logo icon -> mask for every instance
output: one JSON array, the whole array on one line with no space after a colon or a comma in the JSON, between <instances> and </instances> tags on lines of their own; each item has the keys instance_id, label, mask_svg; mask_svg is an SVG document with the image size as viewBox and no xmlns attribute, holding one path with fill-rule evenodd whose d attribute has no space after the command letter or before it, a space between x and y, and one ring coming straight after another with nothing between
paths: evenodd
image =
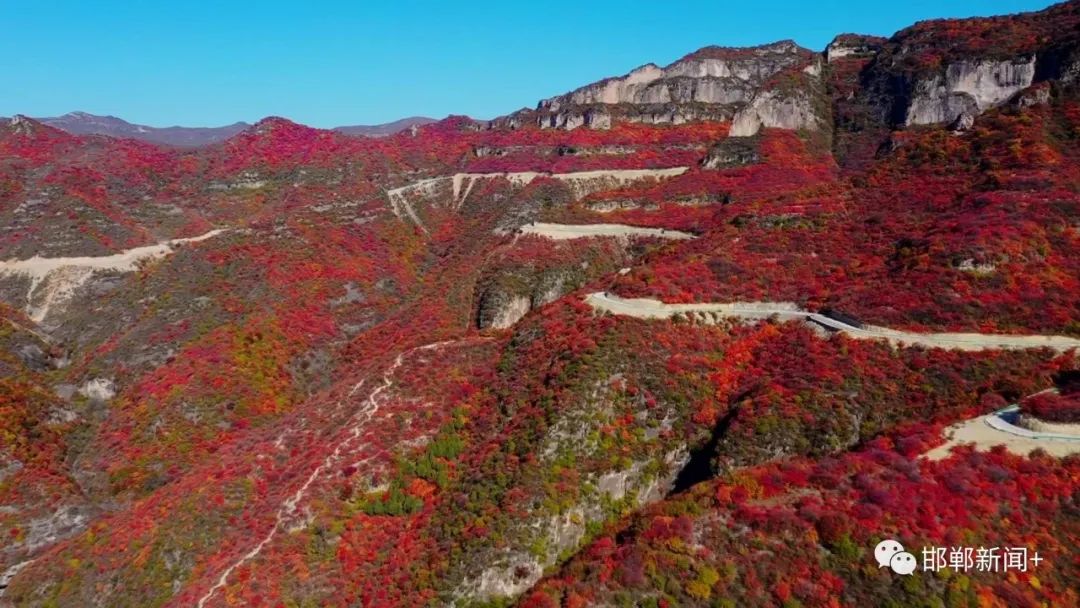
<instances>
[{"instance_id":1,"label":"logo icon","mask_svg":"<svg viewBox=\"0 0 1080 608\"><path fill-rule=\"evenodd\" d=\"M898 553L904 552L904 547L897 541L890 539L881 541L877 544L874 550L874 555L879 567L883 567L890 566L891 559Z\"/></svg>"},{"instance_id":2,"label":"logo icon","mask_svg":"<svg viewBox=\"0 0 1080 608\"><path fill-rule=\"evenodd\" d=\"M901 575L911 575L915 571L917 563L914 555L908 552L902 551L893 555L889 564L894 573Z\"/></svg>"},{"instance_id":3,"label":"logo icon","mask_svg":"<svg viewBox=\"0 0 1080 608\"><path fill-rule=\"evenodd\" d=\"M887 539L878 543L874 550L874 555L879 567L890 567L893 572L902 575L912 575L918 565L915 556L905 550L902 544L895 540Z\"/></svg>"}]
</instances>

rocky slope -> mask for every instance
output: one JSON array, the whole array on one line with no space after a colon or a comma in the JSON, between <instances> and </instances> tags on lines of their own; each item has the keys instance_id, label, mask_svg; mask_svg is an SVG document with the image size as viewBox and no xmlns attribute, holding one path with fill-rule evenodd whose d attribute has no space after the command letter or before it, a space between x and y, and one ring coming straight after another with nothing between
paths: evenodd
<instances>
[{"instance_id":1,"label":"rocky slope","mask_svg":"<svg viewBox=\"0 0 1080 608\"><path fill-rule=\"evenodd\" d=\"M704 48L662 68L653 64L644 65L621 77L605 79L560 96L541 101L534 112L522 112L508 119L511 124L534 122L541 127L572 129L576 127L607 128L617 119L654 124L677 124L697 120L731 120L737 111L753 101L771 79L783 72L813 65L814 54L788 40L758 47L743 49L716 47ZM759 104L772 105L763 99Z\"/></svg>"},{"instance_id":2,"label":"rocky slope","mask_svg":"<svg viewBox=\"0 0 1080 608\"><path fill-rule=\"evenodd\" d=\"M1077 33L1080 12L1075 3L1067 2L1049 8L1038 18L1007 16L943 22L924 22L901 31L884 43L863 76L867 100L877 106L881 117L893 125L948 124L974 117L1015 97L1018 92L1039 82L1052 81L1061 86L1073 86L1080 71L1080 37Z\"/></svg>"}]
</instances>

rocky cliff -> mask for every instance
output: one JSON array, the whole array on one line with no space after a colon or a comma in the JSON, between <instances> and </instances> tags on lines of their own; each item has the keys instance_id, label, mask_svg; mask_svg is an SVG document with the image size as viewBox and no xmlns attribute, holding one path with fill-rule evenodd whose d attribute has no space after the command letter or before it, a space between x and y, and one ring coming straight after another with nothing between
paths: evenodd
<instances>
[{"instance_id":1,"label":"rocky cliff","mask_svg":"<svg viewBox=\"0 0 1080 608\"><path fill-rule=\"evenodd\" d=\"M779 42L750 48L705 47L665 67L647 63L623 76L606 79L540 102L536 110L516 113L510 120L516 124L532 122L544 128L572 129L578 127L609 128L613 119L654 124L676 124L696 120L730 120L740 108L751 102L765 83L784 70L805 66L814 62L814 53L790 41Z\"/></svg>"},{"instance_id":2,"label":"rocky cliff","mask_svg":"<svg viewBox=\"0 0 1080 608\"><path fill-rule=\"evenodd\" d=\"M892 126L969 123L977 116L1008 101L1033 84L1049 81L1072 86L1080 73L1080 4L1072 2L1053 6L1044 12L964 20L939 20L922 22L900 31L883 44L861 76L862 98L874 108L879 119ZM829 58L847 55L850 46L839 40Z\"/></svg>"},{"instance_id":3,"label":"rocky cliff","mask_svg":"<svg viewBox=\"0 0 1080 608\"><path fill-rule=\"evenodd\" d=\"M938 124L969 125L977 115L1007 102L1032 85L1049 80L1072 86L1080 77L1080 39L1076 3L1067 3L1045 10L1046 19L1033 20L1022 15L965 20L924 21L887 39L872 35L840 34L819 55L787 40L750 48L706 47L664 67L649 63L620 76L605 79L539 102L535 110L523 110L491 122L489 126L516 128L532 125L554 129L608 129L619 120L656 125L712 120L731 121L731 136L752 136L761 128L832 130L829 103L823 99L833 83L824 82L830 75L857 67L858 97L879 123L892 127ZM955 36L940 36L943 27L960 27ZM992 47L978 41L995 37L1004 41Z\"/></svg>"},{"instance_id":4,"label":"rocky cliff","mask_svg":"<svg viewBox=\"0 0 1080 608\"><path fill-rule=\"evenodd\" d=\"M752 98L749 103L740 109L733 118L729 135L733 137L745 137L754 135L762 128L776 128L792 130L802 129L815 131L825 129L829 120L827 103L824 96L825 89L821 79L822 69L820 59L796 72L786 72L766 83Z\"/></svg>"}]
</instances>

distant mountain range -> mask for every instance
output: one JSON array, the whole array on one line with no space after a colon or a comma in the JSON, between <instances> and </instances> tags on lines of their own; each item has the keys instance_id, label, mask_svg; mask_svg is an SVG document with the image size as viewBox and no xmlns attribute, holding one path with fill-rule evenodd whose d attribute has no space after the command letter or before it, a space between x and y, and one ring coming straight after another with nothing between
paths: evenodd
<instances>
[{"instance_id":1,"label":"distant mountain range","mask_svg":"<svg viewBox=\"0 0 1080 608\"><path fill-rule=\"evenodd\" d=\"M375 137L381 137L388 136L415 126L420 126L438 121L428 117L409 117L383 124L373 125L339 126L332 129L347 135Z\"/></svg>"},{"instance_id":2,"label":"distant mountain range","mask_svg":"<svg viewBox=\"0 0 1080 608\"><path fill-rule=\"evenodd\" d=\"M130 138L168 145L187 147L197 147L220 142L250 127L250 123L240 122L218 127L192 127L174 126L161 128L131 123L117 117L96 115L84 112L72 112L58 117L46 117L37 119L43 123L73 134L98 134L121 138ZM384 137L415 126L435 122L435 119L424 117L409 117L388 123L375 125L336 126L335 131L354 136Z\"/></svg>"}]
</instances>

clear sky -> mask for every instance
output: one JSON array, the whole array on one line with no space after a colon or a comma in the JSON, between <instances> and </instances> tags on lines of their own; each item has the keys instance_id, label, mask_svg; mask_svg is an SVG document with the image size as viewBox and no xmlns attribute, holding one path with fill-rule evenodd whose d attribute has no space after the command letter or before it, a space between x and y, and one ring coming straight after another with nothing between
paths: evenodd
<instances>
[{"instance_id":1,"label":"clear sky","mask_svg":"<svg viewBox=\"0 0 1080 608\"><path fill-rule=\"evenodd\" d=\"M0 115L52 116L75 110L119 116L129 121L157 126L210 126L277 115L317 127L380 123L411 115L494 117L604 77L621 74L647 62L665 64L705 45L745 46L789 38L818 51L837 33L854 32L887 35L920 19L1008 13L1044 8L1049 0L907 0L899 2L808 0L611 1L607 0L518 2L411 2L407 0L336 0L276 1L0 0Z\"/></svg>"}]
</instances>

